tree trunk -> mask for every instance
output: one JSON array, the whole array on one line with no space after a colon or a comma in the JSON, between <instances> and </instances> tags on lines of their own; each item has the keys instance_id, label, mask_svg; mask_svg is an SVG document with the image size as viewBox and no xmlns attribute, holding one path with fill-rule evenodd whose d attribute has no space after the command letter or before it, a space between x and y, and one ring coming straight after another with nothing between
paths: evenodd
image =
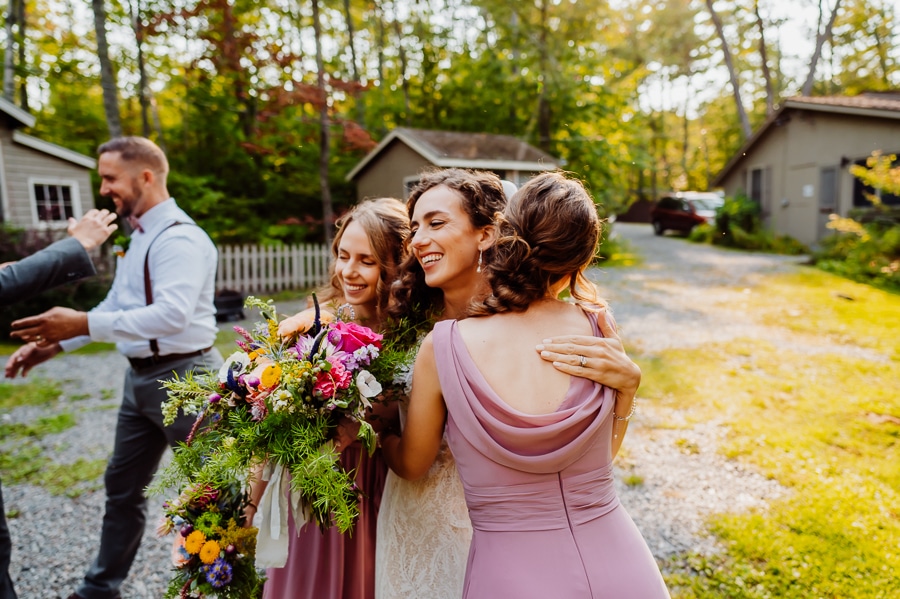
<instances>
[{"instance_id":1,"label":"tree trunk","mask_svg":"<svg viewBox=\"0 0 900 599\"><path fill-rule=\"evenodd\" d=\"M17 40L18 60L17 65L19 73L19 91L20 101L19 106L24 110L30 112L27 87L28 74L25 42L27 25L25 0L17 0L16 4L18 5L17 24L18 28L17 35Z\"/></svg>"},{"instance_id":2,"label":"tree trunk","mask_svg":"<svg viewBox=\"0 0 900 599\"><path fill-rule=\"evenodd\" d=\"M329 184L330 138L330 126L328 110L327 92L325 86L325 80L324 63L322 47L322 35L319 6L319 0L312 0L313 19L315 40L317 71L317 85L321 94L320 119L320 148L319 175L322 198L324 239L326 247L330 248L333 237L333 210Z\"/></svg>"},{"instance_id":3,"label":"tree trunk","mask_svg":"<svg viewBox=\"0 0 900 599\"><path fill-rule=\"evenodd\" d=\"M348 43L351 56L351 65L353 80L360 85L361 81L357 61L355 41L355 33L352 16L350 0L344 0L343 4L348 35ZM355 98L356 119L360 126L364 127L365 108L360 94Z\"/></svg>"},{"instance_id":4,"label":"tree trunk","mask_svg":"<svg viewBox=\"0 0 900 599\"><path fill-rule=\"evenodd\" d=\"M101 85L103 93L103 101L109 133L112 138L119 137L123 135L114 71L109 56L108 44L106 34L106 16L104 0L92 0L92 6L94 18L101 75Z\"/></svg>"},{"instance_id":5,"label":"tree trunk","mask_svg":"<svg viewBox=\"0 0 900 599\"><path fill-rule=\"evenodd\" d=\"M143 53L143 33L142 12L139 0L133 6L129 1L129 9L131 13L132 24L135 35L137 50L137 58L139 74L139 97L142 127L142 135L145 137L150 137L151 130L149 114L149 105L146 69Z\"/></svg>"},{"instance_id":6,"label":"tree trunk","mask_svg":"<svg viewBox=\"0 0 900 599\"><path fill-rule=\"evenodd\" d=\"M775 98L774 97L774 88L768 62L767 48L765 38L765 27L759 11L759 0L754 0L754 10L760 37L759 44L759 49L763 74L765 83L766 95L766 113L768 117L774 113Z\"/></svg>"},{"instance_id":7,"label":"tree trunk","mask_svg":"<svg viewBox=\"0 0 900 599\"><path fill-rule=\"evenodd\" d=\"M823 46L826 41L831 38L832 31L837 15L840 6L841 0L835 0L835 4L828 22L823 31L818 35L815 49L810 62L807 78L802 88L802 95L807 96L811 95L818 63L821 56Z\"/></svg>"},{"instance_id":8,"label":"tree trunk","mask_svg":"<svg viewBox=\"0 0 900 599\"><path fill-rule=\"evenodd\" d=\"M165 154L167 151L160 118L159 114L158 105L155 98L149 90L147 90L147 97L152 111L154 126L156 133L156 143Z\"/></svg>"},{"instance_id":9,"label":"tree trunk","mask_svg":"<svg viewBox=\"0 0 900 599\"><path fill-rule=\"evenodd\" d=\"M741 98L739 81L727 40L725 36L723 25L721 19L715 11L713 5L713 0L706 0L706 4L721 42L725 61L729 74L736 106L741 124L742 129L745 139L750 137L752 130L749 119Z\"/></svg>"},{"instance_id":10,"label":"tree trunk","mask_svg":"<svg viewBox=\"0 0 900 599\"><path fill-rule=\"evenodd\" d=\"M401 84L404 100L404 124L409 126L411 119L411 108L409 82L407 76L407 58L405 49L403 43L402 27L396 13L396 1L392 6L392 19L394 28L397 38L397 45L400 62L401 72Z\"/></svg>"},{"instance_id":11,"label":"tree trunk","mask_svg":"<svg viewBox=\"0 0 900 599\"><path fill-rule=\"evenodd\" d=\"M681 165L687 187L687 189L694 189L690 185L690 180L688 164L689 144L689 131L690 119L688 115L688 98L692 97L690 93L690 87L688 84L683 107L682 132L682 158Z\"/></svg>"},{"instance_id":12,"label":"tree trunk","mask_svg":"<svg viewBox=\"0 0 900 599\"><path fill-rule=\"evenodd\" d=\"M876 51L878 55L878 60L881 71L880 79L886 90L891 88L890 78L891 68L889 64L889 58L891 50L891 37L883 38L880 29L881 24L889 22L883 6L878 12L878 19L874 25L873 30Z\"/></svg>"},{"instance_id":13,"label":"tree trunk","mask_svg":"<svg viewBox=\"0 0 900 599\"><path fill-rule=\"evenodd\" d=\"M547 84L550 78L548 73L549 63L547 42L548 16L547 0L541 0L540 10L539 62L541 71L540 75L542 79L538 103L538 124L539 146L543 151L550 153L551 149L551 132L552 110L547 95Z\"/></svg>"},{"instance_id":14,"label":"tree trunk","mask_svg":"<svg viewBox=\"0 0 900 599\"><path fill-rule=\"evenodd\" d=\"M14 102L15 90L15 41L14 28L17 14L16 5L18 0L10 0L8 7L5 24L6 46L4 56L4 66L3 97L11 102Z\"/></svg>"}]
</instances>

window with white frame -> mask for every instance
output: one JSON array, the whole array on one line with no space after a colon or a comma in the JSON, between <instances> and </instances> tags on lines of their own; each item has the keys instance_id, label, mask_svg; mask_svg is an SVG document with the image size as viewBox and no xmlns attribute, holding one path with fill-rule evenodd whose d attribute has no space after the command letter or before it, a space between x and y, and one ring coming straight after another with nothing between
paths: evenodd
<instances>
[{"instance_id":1,"label":"window with white frame","mask_svg":"<svg viewBox=\"0 0 900 599\"><path fill-rule=\"evenodd\" d=\"M69 217L80 218L81 212L77 189L77 185L72 181L53 181L31 180L29 184L33 203L33 214L37 224L43 223L50 224L67 222Z\"/></svg>"}]
</instances>

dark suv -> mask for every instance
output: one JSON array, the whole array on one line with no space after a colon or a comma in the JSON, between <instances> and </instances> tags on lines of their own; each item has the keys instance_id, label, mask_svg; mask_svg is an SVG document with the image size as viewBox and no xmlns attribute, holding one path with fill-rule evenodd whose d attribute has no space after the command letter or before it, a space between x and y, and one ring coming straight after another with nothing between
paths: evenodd
<instances>
[{"instance_id":1,"label":"dark suv","mask_svg":"<svg viewBox=\"0 0 900 599\"><path fill-rule=\"evenodd\" d=\"M690 192L686 191L663 195L651 211L651 222L656 235L661 235L667 230L677 230L687 235L697 224L711 223L715 221L716 208L723 206L724 200L718 194L711 192Z\"/></svg>"}]
</instances>

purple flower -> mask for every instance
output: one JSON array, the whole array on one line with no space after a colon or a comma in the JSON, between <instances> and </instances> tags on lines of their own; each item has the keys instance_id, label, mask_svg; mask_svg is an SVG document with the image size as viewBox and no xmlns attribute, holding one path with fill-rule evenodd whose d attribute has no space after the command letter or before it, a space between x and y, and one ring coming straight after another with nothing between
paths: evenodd
<instances>
[{"instance_id":1,"label":"purple flower","mask_svg":"<svg viewBox=\"0 0 900 599\"><path fill-rule=\"evenodd\" d=\"M232 566L221 557L215 560L212 564L201 566L201 570L204 574L207 581L215 588L220 589L228 584L232 581L233 571Z\"/></svg>"}]
</instances>

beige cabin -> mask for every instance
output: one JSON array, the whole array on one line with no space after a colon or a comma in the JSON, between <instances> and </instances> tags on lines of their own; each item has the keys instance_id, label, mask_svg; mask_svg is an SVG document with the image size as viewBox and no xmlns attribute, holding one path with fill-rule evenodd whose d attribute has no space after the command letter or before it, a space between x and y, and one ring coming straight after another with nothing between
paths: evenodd
<instances>
[{"instance_id":1,"label":"beige cabin","mask_svg":"<svg viewBox=\"0 0 900 599\"><path fill-rule=\"evenodd\" d=\"M68 216L78 218L94 206L94 201L90 173L96 166L96 159L23 133L20 129L35 125L35 117L0 97L0 198L0 222L25 229L66 229Z\"/></svg>"},{"instance_id":2,"label":"beige cabin","mask_svg":"<svg viewBox=\"0 0 900 599\"><path fill-rule=\"evenodd\" d=\"M557 169L558 161L548 154L512 136L481 133L450 132L407 128L397 128L392 131L365 157L351 170L346 179L357 183L357 199L384 197L406 198L423 171L432 168L465 168L491 171L519 186L538 173Z\"/></svg>"},{"instance_id":3,"label":"beige cabin","mask_svg":"<svg viewBox=\"0 0 900 599\"><path fill-rule=\"evenodd\" d=\"M864 164L873 151L900 155L900 93L865 93L855 97L796 97L786 100L782 106L744 145L713 180L710 187L723 189L727 195L743 194L760 203L765 224L775 232L788 235L806 244L813 244L831 232L826 226L832 212L845 217L852 208L871 206L865 194L868 190L848 170L852 164ZM900 198L884 196L883 201L889 204L900 203Z\"/></svg>"}]
</instances>

